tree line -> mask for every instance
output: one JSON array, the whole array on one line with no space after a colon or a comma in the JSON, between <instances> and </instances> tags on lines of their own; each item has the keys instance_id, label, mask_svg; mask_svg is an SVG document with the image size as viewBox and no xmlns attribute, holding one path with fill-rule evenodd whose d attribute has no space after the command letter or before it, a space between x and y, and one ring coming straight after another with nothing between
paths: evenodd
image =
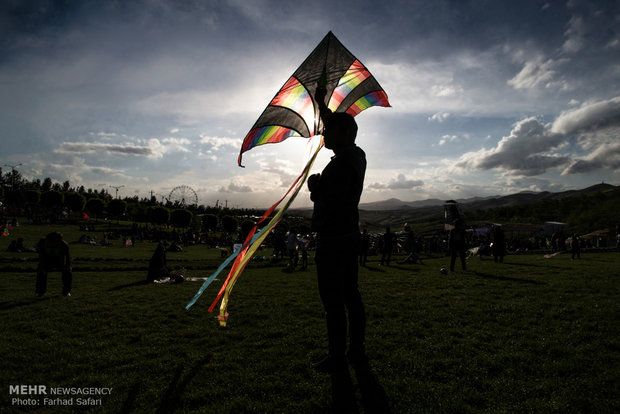
<instances>
[{"instance_id":1,"label":"tree line","mask_svg":"<svg viewBox=\"0 0 620 414\"><path fill-rule=\"evenodd\" d=\"M73 187L68 180L62 183L56 182L49 178L26 181L17 170L4 173L0 167L0 199L2 203L2 210L5 220L11 216L22 216L34 223L54 223L60 220L95 219L112 219L172 226L178 228L193 228L198 231L214 231L218 229L234 233L241 222L252 221L251 218L262 215L263 211L252 209L223 208L200 205L186 206L168 201L160 203L155 196L148 198L133 197L115 198L105 189L93 189L82 186Z\"/></svg>"}]
</instances>

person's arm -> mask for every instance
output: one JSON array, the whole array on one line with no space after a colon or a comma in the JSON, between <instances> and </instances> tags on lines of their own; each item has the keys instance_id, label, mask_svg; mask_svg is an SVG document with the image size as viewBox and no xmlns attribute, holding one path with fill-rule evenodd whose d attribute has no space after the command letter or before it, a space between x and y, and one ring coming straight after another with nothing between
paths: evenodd
<instances>
[{"instance_id":1,"label":"person's arm","mask_svg":"<svg viewBox=\"0 0 620 414\"><path fill-rule=\"evenodd\" d=\"M327 93L327 91L324 87L318 86L315 92L315 99L317 102L321 119L324 125L326 124L326 121L332 113L332 112L327 106L325 102L325 98Z\"/></svg>"}]
</instances>

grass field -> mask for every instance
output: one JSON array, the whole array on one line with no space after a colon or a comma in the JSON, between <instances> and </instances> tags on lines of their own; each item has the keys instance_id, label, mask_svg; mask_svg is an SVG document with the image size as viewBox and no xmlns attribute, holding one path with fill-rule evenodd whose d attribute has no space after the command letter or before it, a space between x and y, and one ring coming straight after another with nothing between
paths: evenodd
<instances>
[{"instance_id":1,"label":"grass field","mask_svg":"<svg viewBox=\"0 0 620 414\"><path fill-rule=\"evenodd\" d=\"M217 281L189 312L183 309L201 283L144 285L147 262L156 245L147 241L132 248L71 245L74 262L73 297L61 296L60 273L51 273L47 294L42 298L34 298L36 254L5 252L10 239L23 236L29 246L46 233L59 228L70 242L78 239L77 229L24 226L0 240L0 319L2 328L0 412L129 412L280 413L349 412L414 413L455 412L620 413L620 253L583 253L581 260L572 261L569 254L546 259L539 255L508 256L503 265L476 258L469 261L469 271L443 275L438 270L448 265L445 258L426 259L423 265L378 266L375 257L359 274L368 317L367 340L370 368L333 376L313 372L310 362L323 356L326 340L323 316L315 281L314 265L304 272L282 273L281 268L257 264L246 269L231 295L229 327L222 329L207 309L220 287ZM40 385L50 388L113 388L109 395L96 396L99 406L79 406L75 395L71 406L44 406L44 395L10 395L10 385ZM181 253L168 253L169 263L187 267L187 276L207 276L220 262L219 253L204 246L194 246ZM39 406L18 406L14 398L33 399Z\"/></svg>"}]
</instances>

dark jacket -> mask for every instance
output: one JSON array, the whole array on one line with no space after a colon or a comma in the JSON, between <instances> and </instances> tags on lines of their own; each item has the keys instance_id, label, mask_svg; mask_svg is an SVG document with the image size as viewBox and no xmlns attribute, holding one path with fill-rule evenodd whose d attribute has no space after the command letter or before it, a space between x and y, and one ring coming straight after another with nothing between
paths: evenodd
<instances>
[{"instance_id":1,"label":"dark jacket","mask_svg":"<svg viewBox=\"0 0 620 414\"><path fill-rule=\"evenodd\" d=\"M330 161L321 174L318 184L311 193L311 199L314 203L314 208L312 220L312 229L321 235L336 236L347 235L359 231L359 217L358 206L363 187L366 165L366 159L364 151L355 145L351 145L340 150Z\"/></svg>"},{"instance_id":2,"label":"dark jacket","mask_svg":"<svg viewBox=\"0 0 620 414\"><path fill-rule=\"evenodd\" d=\"M61 270L71 268L71 257L68 243L63 240L56 242L46 239L41 239L38 244L39 254L39 265L49 270Z\"/></svg>"}]
</instances>

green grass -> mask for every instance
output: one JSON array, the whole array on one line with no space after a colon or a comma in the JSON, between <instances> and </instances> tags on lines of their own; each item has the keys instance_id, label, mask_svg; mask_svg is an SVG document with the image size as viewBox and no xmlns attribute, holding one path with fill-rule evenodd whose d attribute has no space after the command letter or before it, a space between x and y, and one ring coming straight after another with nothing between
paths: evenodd
<instances>
[{"instance_id":1,"label":"green grass","mask_svg":"<svg viewBox=\"0 0 620 414\"><path fill-rule=\"evenodd\" d=\"M445 258L427 259L424 265L399 265L379 267L375 257L359 274L368 317L367 342L372 371L350 371L349 375L332 377L314 372L310 363L323 355L326 345L323 315L316 287L314 265L307 272L283 273L280 268L254 264L245 271L231 295L229 327L221 329L208 309L224 276L210 288L189 312L184 307L200 286L200 281L173 285L143 285L147 262L156 245L147 241L133 248L70 245L75 261L73 297L61 297L60 273L51 273L46 297L34 298L35 254L4 252L10 238L2 238L0 245L0 319L3 333L0 348L2 356L0 407L1 412L67 412L71 409L12 407L9 385L42 384L51 387L114 387L111 396L102 396L102 406L90 409L95 412L313 413L355 408L362 412L427 413L431 412L546 413L586 412L609 413L620 411L620 338L619 285L620 252L582 254L582 260L572 261L569 254L543 260L542 255L508 256L504 265L474 258L468 262L470 271L443 275L437 270L448 265ZM187 267L189 276L207 276L220 262L219 253L204 246L194 246L181 253L168 253L169 262ZM13 230L10 237L25 237L28 245L55 227L22 226ZM71 228L62 228L68 242L76 240L80 233Z\"/></svg>"}]
</instances>

